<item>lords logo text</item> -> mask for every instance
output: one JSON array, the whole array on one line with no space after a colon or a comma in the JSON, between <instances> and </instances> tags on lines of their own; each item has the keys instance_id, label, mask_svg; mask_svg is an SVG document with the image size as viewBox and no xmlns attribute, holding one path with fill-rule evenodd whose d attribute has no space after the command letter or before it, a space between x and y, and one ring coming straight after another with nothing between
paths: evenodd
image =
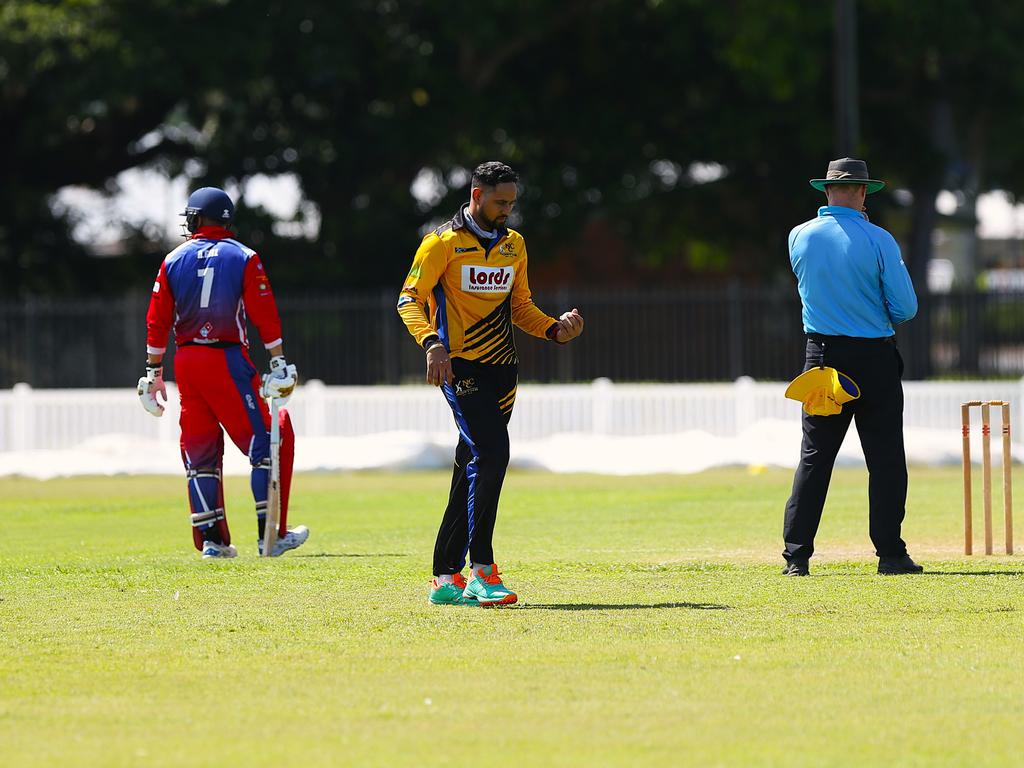
<instances>
[{"instance_id":1,"label":"lords logo text","mask_svg":"<svg viewBox=\"0 0 1024 768\"><path fill-rule=\"evenodd\" d=\"M472 292L495 292L506 293L511 290L514 276L514 267L487 267L463 265L462 270L462 290Z\"/></svg>"}]
</instances>

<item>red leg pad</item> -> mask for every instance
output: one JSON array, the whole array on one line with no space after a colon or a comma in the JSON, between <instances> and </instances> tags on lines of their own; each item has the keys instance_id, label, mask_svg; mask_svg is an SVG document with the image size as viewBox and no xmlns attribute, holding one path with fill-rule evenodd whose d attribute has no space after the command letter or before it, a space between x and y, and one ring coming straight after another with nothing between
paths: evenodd
<instances>
[{"instance_id":1,"label":"red leg pad","mask_svg":"<svg viewBox=\"0 0 1024 768\"><path fill-rule=\"evenodd\" d=\"M287 532L287 517L291 483L293 471L295 443L295 435L289 412L282 407L278 412L278 417L281 441L279 454L280 462L280 477L281 499L279 530L279 536L284 536Z\"/></svg>"}]
</instances>

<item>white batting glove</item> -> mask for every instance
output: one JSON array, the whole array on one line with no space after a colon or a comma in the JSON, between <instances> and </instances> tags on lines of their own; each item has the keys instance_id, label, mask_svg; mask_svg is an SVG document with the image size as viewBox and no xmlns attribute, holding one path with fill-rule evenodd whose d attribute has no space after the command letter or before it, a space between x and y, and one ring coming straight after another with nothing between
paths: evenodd
<instances>
[{"instance_id":1,"label":"white batting glove","mask_svg":"<svg viewBox=\"0 0 1024 768\"><path fill-rule=\"evenodd\" d=\"M279 401L279 405L284 405L290 397L298 381L297 370L295 365L287 363L283 355L279 355L271 358L269 366L270 372L262 377L261 395L264 399L271 398Z\"/></svg>"},{"instance_id":2,"label":"white batting glove","mask_svg":"<svg viewBox=\"0 0 1024 768\"><path fill-rule=\"evenodd\" d=\"M143 407L147 412L156 417L161 417L165 409L158 400L157 395L162 396L163 402L167 401L166 387L163 378L163 366L146 366L146 376L139 378L137 392Z\"/></svg>"}]
</instances>

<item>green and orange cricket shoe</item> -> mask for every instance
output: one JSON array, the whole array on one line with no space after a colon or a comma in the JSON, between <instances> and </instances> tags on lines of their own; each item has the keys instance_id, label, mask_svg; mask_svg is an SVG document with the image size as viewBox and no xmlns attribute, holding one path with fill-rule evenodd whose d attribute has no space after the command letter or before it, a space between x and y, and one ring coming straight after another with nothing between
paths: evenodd
<instances>
[{"instance_id":1,"label":"green and orange cricket shoe","mask_svg":"<svg viewBox=\"0 0 1024 768\"><path fill-rule=\"evenodd\" d=\"M436 605L450 605L473 606L478 605L477 601L463 596L467 585L466 580L461 573L453 574L453 581L449 583L439 583L438 579L434 578L431 583L431 590L428 598L430 603Z\"/></svg>"},{"instance_id":2,"label":"green and orange cricket shoe","mask_svg":"<svg viewBox=\"0 0 1024 768\"><path fill-rule=\"evenodd\" d=\"M496 564L475 569L463 593L464 597L473 599L482 607L513 604L517 602L517 595L506 587L501 580L498 568Z\"/></svg>"}]
</instances>

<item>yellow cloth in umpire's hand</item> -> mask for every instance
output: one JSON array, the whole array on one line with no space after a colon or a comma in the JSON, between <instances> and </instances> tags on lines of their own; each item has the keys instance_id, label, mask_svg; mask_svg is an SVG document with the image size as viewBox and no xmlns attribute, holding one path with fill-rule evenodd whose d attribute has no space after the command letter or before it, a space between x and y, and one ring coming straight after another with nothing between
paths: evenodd
<instances>
[{"instance_id":1,"label":"yellow cloth in umpire's hand","mask_svg":"<svg viewBox=\"0 0 1024 768\"><path fill-rule=\"evenodd\" d=\"M785 393L785 397L802 402L804 411L810 415L826 416L840 414L843 404L860 397L859 387L851 378L831 367L817 367L804 372L790 383Z\"/></svg>"}]
</instances>

